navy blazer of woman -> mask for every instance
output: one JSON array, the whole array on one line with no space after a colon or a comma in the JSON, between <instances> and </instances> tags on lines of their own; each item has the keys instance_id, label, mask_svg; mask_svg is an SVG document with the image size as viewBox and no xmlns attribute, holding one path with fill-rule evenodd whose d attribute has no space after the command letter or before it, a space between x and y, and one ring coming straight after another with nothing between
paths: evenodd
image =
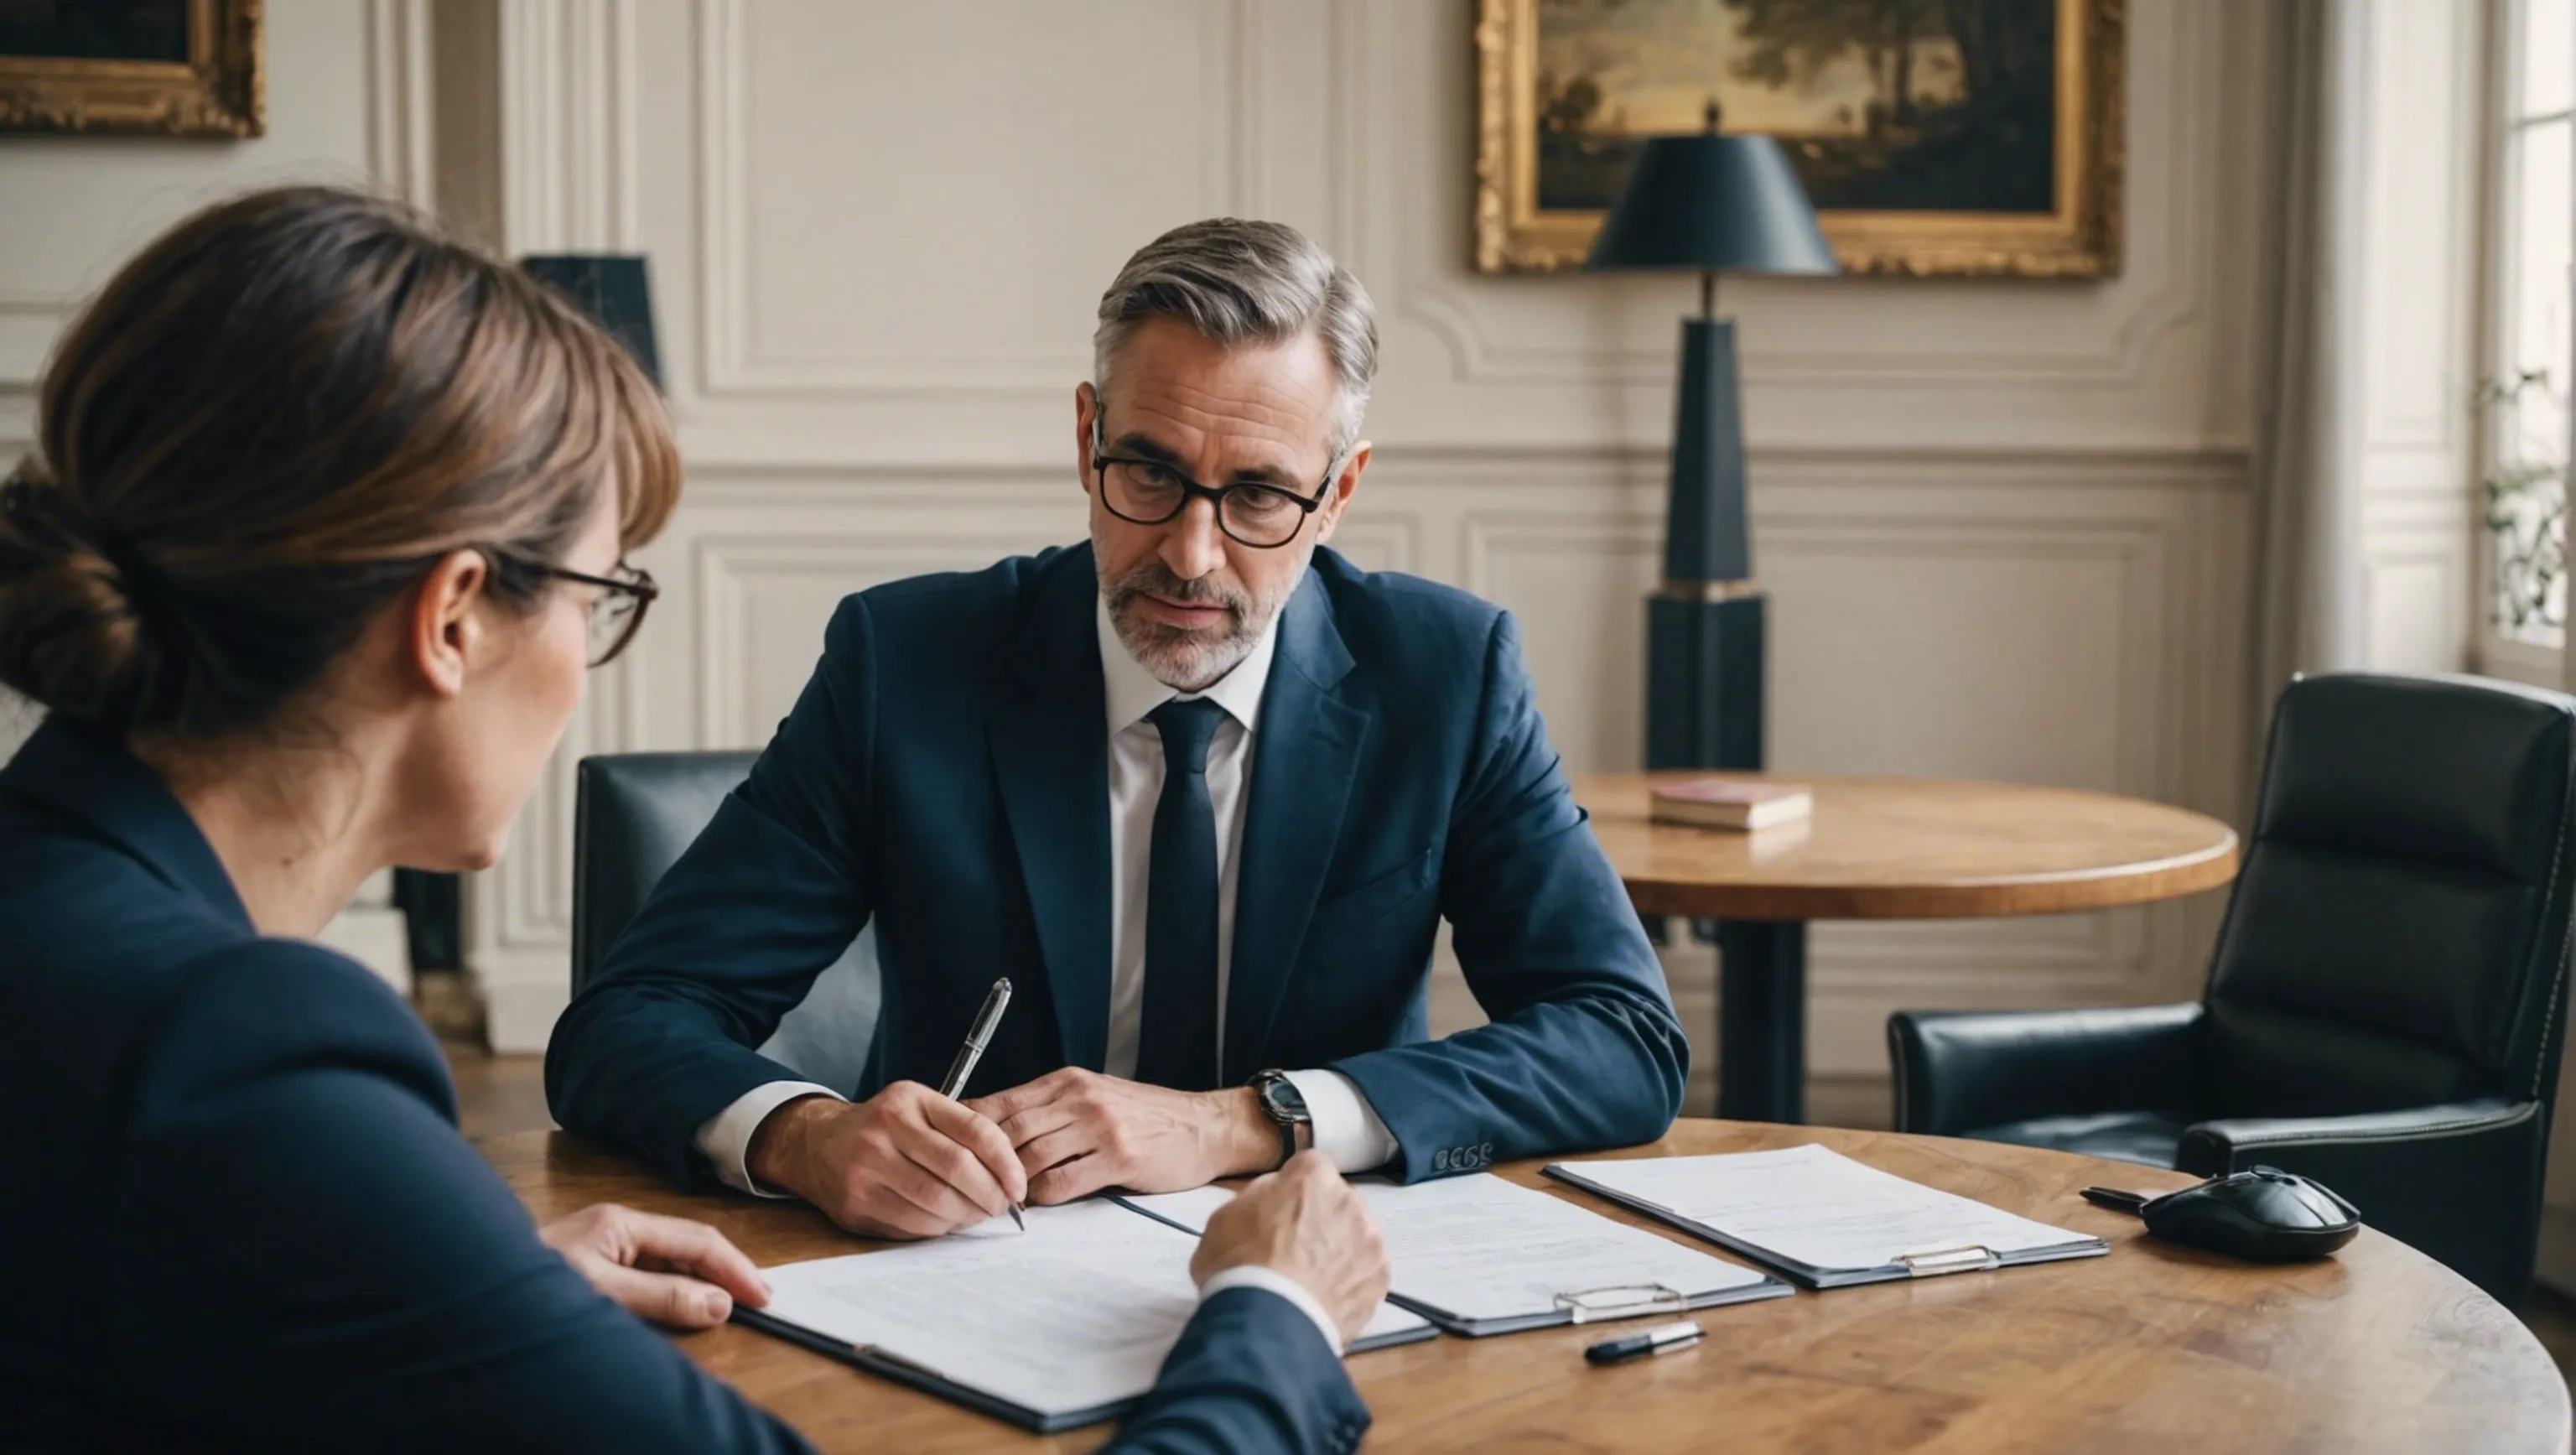
<instances>
[{"instance_id":1,"label":"navy blazer of woman","mask_svg":"<svg viewBox=\"0 0 2576 1455\"><path fill-rule=\"evenodd\" d=\"M8 1258L0 1333L0 1450L792 1451L806 1448L794 1433L697 1368L666 1337L614 1306L541 1242L522 1204L457 1132L453 1089L436 1045L406 1004L366 969L322 947L259 937L216 854L157 776L117 745L59 721L46 723L0 775L0 1247ZM1368 1421L1345 1373L1305 1316L1273 1293L1236 1288L1207 1300L1116 1448L1141 1451L1348 1450Z\"/></svg>"}]
</instances>

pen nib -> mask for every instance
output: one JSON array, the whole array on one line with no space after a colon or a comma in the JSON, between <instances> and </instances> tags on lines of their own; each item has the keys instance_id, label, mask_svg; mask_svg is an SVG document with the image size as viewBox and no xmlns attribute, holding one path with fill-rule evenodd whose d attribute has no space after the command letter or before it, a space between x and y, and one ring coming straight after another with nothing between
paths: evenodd
<instances>
[{"instance_id":1,"label":"pen nib","mask_svg":"<svg viewBox=\"0 0 2576 1455\"><path fill-rule=\"evenodd\" d=\"M1021 1206L1016 1203L1008 1204L1008 1212L1011 1219L1021 1232L1026 1232L1026 1225Z\"/></svg>"}]
</instances>

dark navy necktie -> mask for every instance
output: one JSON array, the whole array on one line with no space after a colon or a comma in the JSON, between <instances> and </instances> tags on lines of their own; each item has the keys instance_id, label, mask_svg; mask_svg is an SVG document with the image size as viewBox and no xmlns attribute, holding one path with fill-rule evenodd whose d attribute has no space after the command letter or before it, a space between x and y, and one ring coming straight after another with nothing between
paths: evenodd
<instances>
[{"instance_id":1,"label":"dark navy necktie","mask_svg":"<svg viewBox=\"0 0 2576 1455\"><path fill-rule=\"evenodd\" d=\"M1144 989L1137 1076L1142 1082L1191 1091L1215 1089L1220 1074L1217 999L1219 888L1216 829L1205 771L1209 745L1226 711L1212 700L1171 700L1150 714L1163 743L1164 775L1154 817L1150 849Z\"/></svg>"}]
</instances>

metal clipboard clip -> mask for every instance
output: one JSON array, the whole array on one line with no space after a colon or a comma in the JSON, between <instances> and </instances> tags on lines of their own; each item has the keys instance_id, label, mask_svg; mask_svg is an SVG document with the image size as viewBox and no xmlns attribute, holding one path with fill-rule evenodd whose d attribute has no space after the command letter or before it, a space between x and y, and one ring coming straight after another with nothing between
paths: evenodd
<instances>
[{"instance_id":1,"label":"metal clipboard clip","mask_svg":"<svg viewBox=\"0 0 2576 1455\"><path fill-rule=\"evenodd\" d=\"M1893 1261L1906 1268L1909 1277L1918 1278L1965 1272L1989 1271L2001 1267L1999 1256L1986 1246L1972 1244L1948 1248L1924 1250L1897 1256Z\"/></svg>"},{"instance_id":2,"label":"metal clipboard clip","mask_svg":"<svg viewBox=\"0 0 2576 1455\"><path fill-rule=\"evenodd\" d=\"M1569 1322L1579 1325L1595 1321L1627 1318L1656 1313L1680 1314L1689 1311L1686 1295L1660 1284L1612 1287L1558 1294L1554 1296L1555 1307L1569 1313Z\"/></svg>"}]
</instances>

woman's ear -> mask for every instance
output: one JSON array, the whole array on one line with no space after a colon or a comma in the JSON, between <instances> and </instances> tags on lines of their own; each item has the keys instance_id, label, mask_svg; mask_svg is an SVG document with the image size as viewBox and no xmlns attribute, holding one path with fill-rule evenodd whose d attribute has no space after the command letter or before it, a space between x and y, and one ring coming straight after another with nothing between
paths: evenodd
<instances>
[{"instance_id":1,"label":"woman's ear","mask_svg":"<svg viewBox=\"0 0 2576 1455\"><path fill-rule=\"evenodd\" d=\"M414 597L409 629L406 635L407 654L432 693L450 699L461 691L469 672L485 646L483 621L476 610L489 578L490 564L481 552L465 548L442 557L423 580Z\"/></svg>"}]
</instances>

